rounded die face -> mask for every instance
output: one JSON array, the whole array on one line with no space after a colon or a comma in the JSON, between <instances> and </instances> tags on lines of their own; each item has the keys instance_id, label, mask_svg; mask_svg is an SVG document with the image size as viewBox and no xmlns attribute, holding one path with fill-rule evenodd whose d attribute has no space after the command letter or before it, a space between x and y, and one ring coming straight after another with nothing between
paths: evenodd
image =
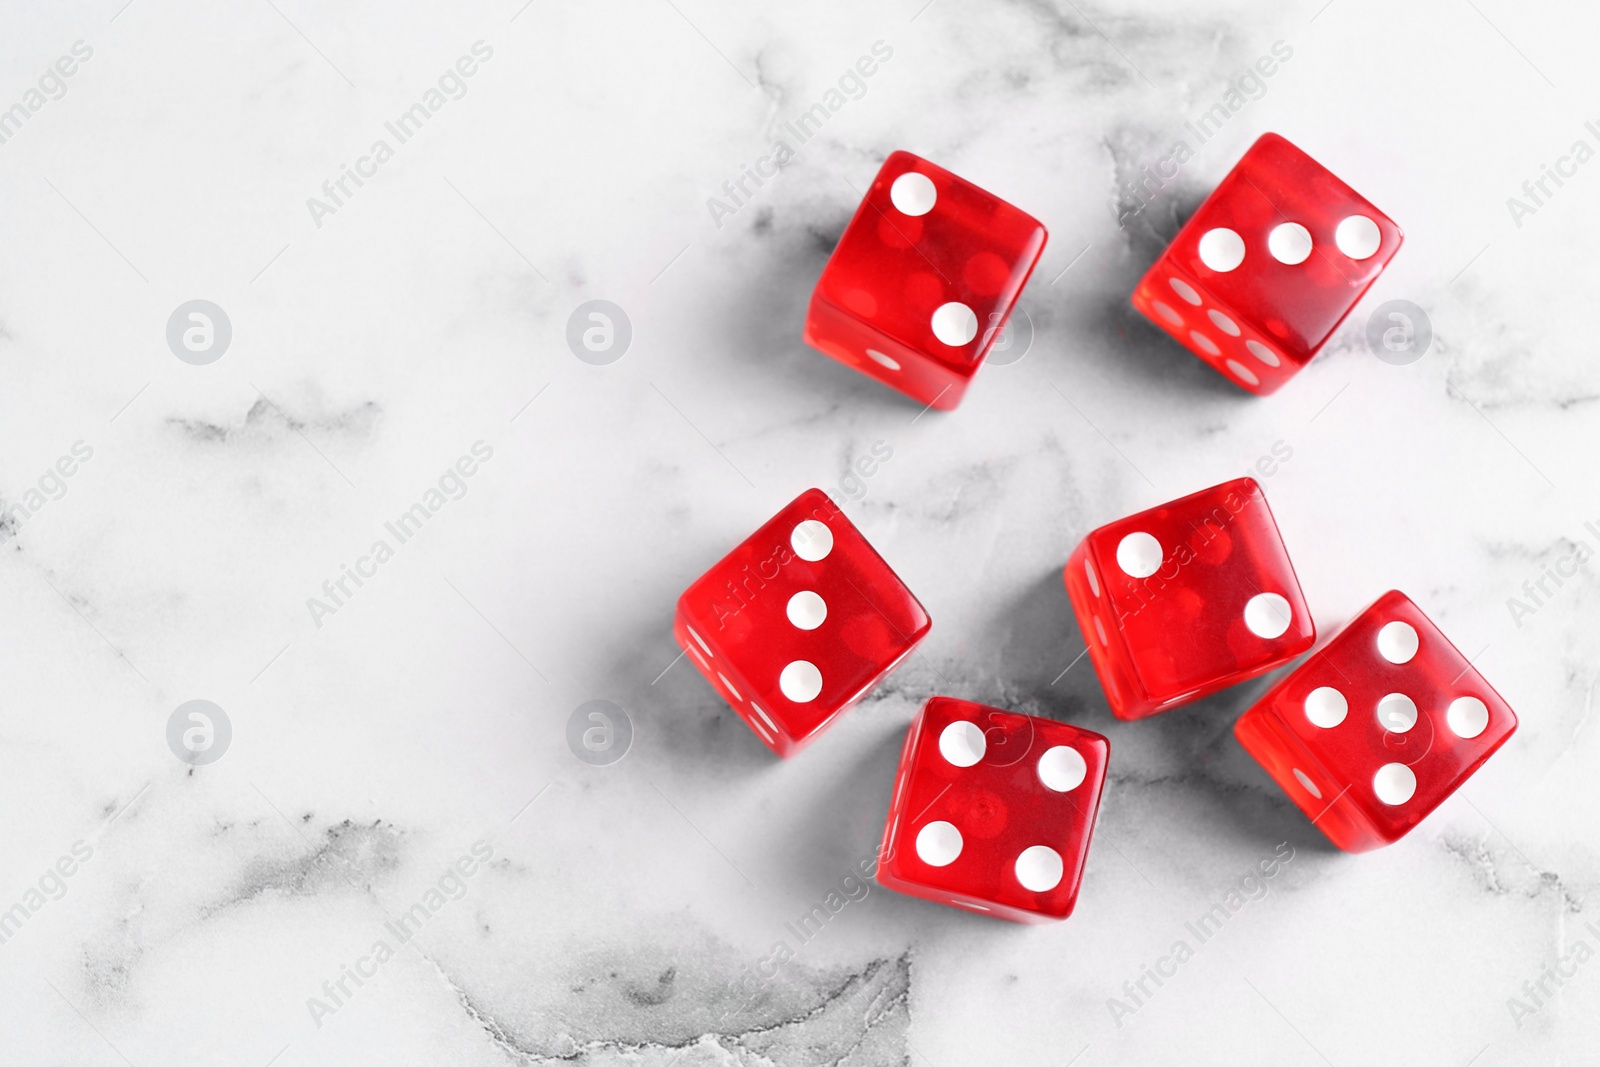
<instances>
[{"instance_id":1,"label":"rounded die face","mask_svg":"<svg viewBox=\"0 0 1600 1067\"><path fill-rule=\"evenodd\" d=\"M1109 745L1103 736L1064 724L955 699L931 698L910 729L891 806L880 877L888 884L970 910L1015 918L1019 912L1050 918L1064 918L1074 906L1104 781Z\"/></svg>"},{"instance_id":2,"label":"rounded die face","mask_svg":"<svg viewBox=\"0 0 1600 1067\"><path fill-rule=\"evenodd\" d=\"M1257 140L1196 212L1163 257L1192 276L1202 298L1208 296L1264 335L1272 347L1296 363L1304 363L1319 349L1399 249L1404 234L1396 224L1347 184L1283 137L1267 133Z\"/></svg>"},{"instance_id":3,"label":"rounded die face","mask_svg":"<svg viewBox=\"0 0 1600 1067\"><path fill-rule=\"evenodd\" d=\"M898 150L887 158L839 242L818 283L817 297L908 350L962 376L970 377L995 339L1040 255L1046 240L1045 228L1033 217L948 171L910 153ZM874 358L873 373L891 384L906 358L890 350Z\"/></svg>"},{"instance_id":4,"label":"rounded die face","mask_svg":"<svg viewBox=\"0 0 1600 1067\"><path fill-rule=\"evenodd\" d=\"M1174 706L1267 670L1310 648L1315 639L1314 625L1278 529L1257 482L1243 477L1101 527L1088 536L1087 575L1098 622L1093 639L1108 643L1119 640L1146 696L1157 705Z\"/></svg>"},{"instance_id":5,"label":"rounded die face","mask_svg":"<svg viewBox=\"0 0 1600 1067\"><path fill-rule=\"evenodd\" d=\"M1503 699L1414 603L1399 592L1387 593L1345 627L1322 649L1264 699L1300 746L1315 759L1295 768L1297 784L1315 799L1341 799L1355 805L1384 841L1393 841L1408 832L1462 784L1516 730L1517 717Z\"/></svg>"},{"instance_id":6,"label":"rounded die face","mask_svg":"<svg viewBox=\"0 0 1600 1067\"><path fill-rule=\"evenodd\" d=\"M924 637L932 623L919 602L825 492L812 488L799 496L697 580L679 599L678 616L687 641L679 639L696 666L770 745L779 737L802 742L826 726L835 715L861 698Z\"/></svg>"}]
</instances>

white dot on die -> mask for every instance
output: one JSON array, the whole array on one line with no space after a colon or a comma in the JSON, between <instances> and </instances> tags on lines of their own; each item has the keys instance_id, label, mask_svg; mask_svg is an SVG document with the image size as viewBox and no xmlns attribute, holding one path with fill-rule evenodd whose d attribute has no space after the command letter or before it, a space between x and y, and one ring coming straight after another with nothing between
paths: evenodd
<instances>
[{"instance_id":1,"label":"white dot on die","mask_svg":"<svg viewBox=\"0 0 1600 1067\"><path fill-rule=\"evenodd\" d=\"M1097 577L1091 561L1085 560L1084 568L1091 591L1093 596L1098 597L1100 594L1100 589Z\"/></svg>"},{"instance_id":2,"label":"white dot on die","mask_svg":"<svg viewBox=\"0 0 1600 1067\"><path fill-rule=\"evenodd\" d=\"M1202 298L1194 288L1185 282L1177 278L1169 278L1169 284L1175 293L1191 305L1198 306L1202 303Z\"/></svg>"},{"instance_id":3,"label":"white dot on die","mask_svg":"<svg viewBox=\"0 0 1600 1067\"><path fill-rule=\"evenodd\" d=\"M1306 790L1315 798L1320 799L1322 795L1321 791L1309 777L1304 772L1297 768L1292 768L1293 775Z\"/></svg>"},{"instance_id":4,"label":"white dot on die","mask_svg":"<svg viewBox=\"0 0 1600 1067\"><path fill-rule=\"evenodd\" d=\"M814 630L821 626L827 615L827 605L823 598L814 591L806 590L794 594L789 600L786 607L786 613L789 620L793 625L802 630Z\"/></svg>"},{"instance_id":5,"label":"white dot on die","mask_svg":"<svg viewBox=\"0 0 1600 1067\"><path fill-rule=\"evenodd\" d=\"M1184 324L1180 314L1167 304L1156 299L1151 305L1159 315L1173 326L1180 327Z\"/></svg>"},{"instance_id":6,"label":"white dot on die","mask_svg":"<svg viewBox=\"0 0 1600 1067\"><path fill-rule=\"evenodd\" d=\"M1254 595L1245 605L1244 620L1248 629L1257 636L1270 639L1279 637L1288 629L1292 620L1292 612L1289 602L1281 595L1271 592Z\"/></svg>"},{"instance_id":7,"label":"white dot on die","mask_svg":"<svg viewBox=\"0 0 1600 1067\"><path fill-rule=\"evenodd\" d=\"M918 833L915 845L917 854L922 861L934 867L944 867L954 861L962 852L963 840L958 828L946 820L927 823Z\"/></svg>"},{"instance_id":8,"label":"white dot on die","mask_svg":"<svg viewBox=\"0 0 1600 1067\"><path fill-rule=\"evenodd\" d=\"M881 365L890 370L897 371L901 369L901 364L889 356L874 349L868 348L865 353L869 358Z\"/></svg>"},{"instance_id":9,"label":"white dot on die","mask_svg":"<svg viewBox=\"0 0 1600 1067\"><path fill-rule=\"evenodd\" d=\"M1240 336L1242 330L1230 317L1215 309L1209 309L1207 314L1212 323L1225 333L1234 337Z\"/></svg>"},{"instance_id":10,"label":"white dot on die","mask_svg":"<svg viewBox=\"0 0 1600 1067\"><path fill-rule=\"evenodd\" d=\"M1417 653L1419 646L1419 638L1414 628L1405 622L1395 621L1383 626L1378 633L1377 640L1378 649L1383 658L1394 664L1403 664L1409 662Z\"/></svg>"},{"instance_id":11,"label":"white dot on die","mask_svg":"<svg viewBox=\"0 0 1600 1067\"><path fill-rule=\"evenodd\" d=\"M1388 805L1394 806L1406 803L1414 795L1416 788L1416 778L1411 769L1403 764L1391 763L1379 768L1373 779L1373 790L1379 800Z\"/></svg>"},{"instance_id":12,"label":"white dot on die","mask_svg":"<svg viewBox=\"0 0 1600 1067\"><path fill-rule=\"evenodd\" d=\"M1202 263L1212 270L1223 273L1234 270L1244 261L1246 251L1244 241L1237 232L1227 228L1215 228L1206 232L1198 241L1198 253Z\"/></svg>"},{"instance_id":13,"label":"white dot on die","mask_svg":"<svg viewBox=\"0 0 1600 1067\"><path fill-rule=\"evenodd\" d=\"M1336 688L1324 686L1313 690L1307 696L1304 702L1304 709L1308 720L1315 726L1325 729L1337 726L1345 720L1348 712L1348 702L1345 696Z\"/></svg>"},{"instance_id":14,"label":"white dot on die","mask_svg":"<svg viewBox=\"0 0 1600 1067\"><path fill-rule=\"evenodd\" d=\"M1118 566L1132 578L1147 578L1159 569L1164 555L1162 547L1155 537L1147 533L1141 531L1127 534L1120 542L1116 551Z\"/></svg>"},{"instance_id":15,"label":"white dot on die","mask_svg":"<svg viewBox=\"0 0 1600 1067\"><path fill-rule=\"evenodd\" d=\"M742 700L742 697L738 690L724 674L717 672L717 676L722 682L729 692L734 696L735 700Z\"/></svg>"},{"instance_id":16,"label":"white dot on die","mask_svg":"<svg viewBox=\"0 0 1600 1067\"><path fill-rule=\"evenodd\" d=\"M1335 242L1340 251L1352 259L1361 260L1368 258L1377 252L1381 244L1382 234L1377 224L1371 219L1362 215L1352 215L1341 221L1335 230Z\"/></svg>"},{"instance_id":17,"label":"white dot on die","mask_svg":"<svg viewBox=\"0 0 1600 1067\"><path fill-rule=\"evenodd\" d=\"M941 756L952 765L964 768L976 765L984 756L986 749L985 735L974 723L961 719L946 726L939 736L939 748Z\"/></svg>"},{"instance_id":18,"label":"white dot on die","mask_svg":"<svg viewBox=\"0 0 1600 1067\"><path fill-rule=\"evenodd\" d=\"M1057 792L1068 792L1083 783L1087 773L1087 764L1083 756L1074 748L1065 745L1051 747L1040 757L1036 769L1040 781L1048 788Z\"/></svg>"},{"instance_id":19,"label":"white dot on die","mask_svg":"<svg viewBox=\"0 0 1600 1067\"><path fill-rule=\"evenodd\" d=\"M1310 232L1303 226L1297 223L1289 222L1278 225L1268 235L1268 249L1274 258L1287 265L1297 265L1309 258L1313 248L1313 241Z\"/></svg>"},{"instance_id":20,"label":"white dot on die","mask_svg":"<svg viewBox=\"0 0 1600 1067\"><path fill-rule=\"evenodd\" d=\"M799 523L791 533L791 545L797 556L806 561L815 562L826 558L832 550L834 541L831 530L823 523L817 520L811 519Z\"/></svg>"},{"instance_id":21,"label":"white dot on die","mask_svg":"<svg viewBox=\"0 0 1600 1067\"><path fill-rule=\"evenodd\" d=\"M1456 699L1449 705L1446 716L1448 726L1457 736L1470 739L1479 736L1488 725L1489 713L1486 705L1481 699L1469 696Z\"/></svg>"},{"instance_id":22,"label":"white dot on die","mask_svg":"<svg viewBox=\"0 0 1600 1067\"><path fill-rule=\"evenodd\" d=\"M775 735L779 732L776 725L767 713L758 705L753 702L750 705L753 710L772 732Z\"/></svg>"},{"instance_id":23,"label":"white dot on die","mask_svg":"<svg viewBox=\"0 0 1600 1067\"><path fill-rule=\"evenodd\" d=\"M937 193L933 182L925 175L915 172L907 172L898 177L891 185L890 194L891 202L897 210L909 216L921 216L931 211L937 201Z\"/></svg>"},{"instance_id":24,"label":"white dot on die","mask_svg":"<svg viewBox=\"0 0 1600 1067\"><path fill-rule=\"evenodd\" d=\"M1191 330L1189 336L1196 346L1209 355L1216 356L1220 355L1220 349L1209 337L1197 330Z\"/></svg>"},{"instance_id":25,"label":"white dot on die","mask_svg":"<svg viewBox=\"0 0 1600 1067\"><path fill-rule=\"evenodd\" d=\"M1282 364L1278 355L1268 346L1256 340L1252 339L1245 342L1247 348L1252 355L1266 365L1276 368Z\"/></svg>"},{"instance_id":26,"label":"white dot on die","mask_svg":"<svg viewBox=\"0 0 1600 1067\"><path fill-rule=\"evenodd\" d=\"M686 627L689 633L705 652L709 656L714 656L712 649L698 633L691 627Z\"/></svg>"},{"instance_id":27,"label":"white dot on die","mask_svg":"<svg viewBox=\"0 0 1600 1067\"><path fill-rule=\"evenodd\" d=\"M1109 647L1109 643L1107 633L1103 623L1099 616L1095 616L1094 621L1094 626L1099 642L1102 647Z\"/></svg>"},{"instance_id":28,"label":"white dot on die","mask_svg":"<svg viewBox=\"0 0 1600 1067\"><path fill-rule=\"evenodd\" d=\"M1230 358L1226 362L1226 367L1241 380L1252 386L1259 385L1259 377L1250 369L1236 360Z\"/></svg>"},{"instance_id":29,"label":"white dot on die","mask_svg":"<svg viewBox=\"0 0 1600 1067\"><path fill-rule=\"evenodd\" d=\"M1418 718L1418 710L1414 701L1404 694L1392 693L1381 698L1378 703L1376 712L1379 723L1385 730L1395 733L1406 733L1414 727Z\"/></svg>"},{"instance_id":30,"label":"white dot on die","mask_svg":"<svg viewBox=\"0 0 1600 1067\"><path fill-rule=\"evenodd\" d=\"M1018 855L1014 868L1017 879L1025 888L1035 892L1045 892L1055 888L1060 882L1064 873L1064 863L1058 851L1044 845L1034 845L1024 850Z\"/></svg>"},{"instance_id":31,"label":"white dot on die","mask_svg":"<svg viewBox=\"0 0 1600 1067\"><path fill-rule=\"evenodd\" d=\"M931 318L931 327L936 338L943 343L952 347L964 345L976 337L978 326L977 317L970 307L960 302L948 302L936 309Z\"/></svg>"},{"instance_id":32,"label":"white dot on die","mask_svg":"<svg viewBox=\"0 0 1600 1067\"><path fill-rule=\"evenodd\" d=\"M814 664L803 660L797 660L786 665L780 673L779 682L780 690L785 697L794 703L806 703L816 698L820 693L823 681L820 671Z\"/></svg>"}]
</instances>

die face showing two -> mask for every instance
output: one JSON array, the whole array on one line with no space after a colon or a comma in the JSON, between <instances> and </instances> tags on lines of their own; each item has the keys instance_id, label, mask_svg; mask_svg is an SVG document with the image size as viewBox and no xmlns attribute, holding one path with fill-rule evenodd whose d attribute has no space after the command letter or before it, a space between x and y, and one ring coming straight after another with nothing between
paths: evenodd
<instances>
[{"instance_id":1,"label":"die face showing two","mask_svg":"<svg viewBox=\"0 0 1600 1067\"><path fill-rule=\"evenodd\" d=\"M897 151L886 159L824 269L809 305L804 334L807 344L926 404L945 410L954 409L998 334L1045 246L1046 230L1036 219L940 167L907 152Z\"/></svg>"},{"instance_id":2,"label":"die face showing two","mask_svg":"<svg viewBox=\"0 0 1600 1067\"><path fill-rule=\"evenodd\" d=\"M1310 819L1341 849L1359 853L1400 839L1457 789L1516 731L1517 718L1506 702L1409 598L1391 590L1353 620L1309 660L1272 689L1235 724L1236 736Z\"/></svg>"},{"instance_id":3,"label":"die face showing two","mask_svg":"<svg viewBox=\"0 0 1600 1067\"><path fill-rule=\"evenodd\" d=\"M1280 135L1266 134L1257 140L1207 199L1141 281L1132 296L1135 307L1235 384L1260 396L1274 392L1314 356L1396 253L1404 237L1399 227L1358 193Z\"/></svg>"},{"instance_id":4,"label":"die face showing two","mask_svg":"<svg viewBox=\"0 0 1600 1067\"><path fill-rule=\"evenodd\" d=\"M1316 630L1282 539L1258 482L1246 476L1097 528L1077 547L1066 565L1063 578L1089 653L1115 716L1135 720L1187 703L1281 665L1313 646Z\"/></svg>"},{"instance_id":5,"label":"die face showing two","mask_svg":"<svg viewBox=\"0 0 1600 1067\"><path fill-rule=\"evenodd\" d=\"M886 887L918 897L1017 922L1033 923L1066 918L1075 905L1105 778L1110 746L1104 736L1055 721L1027 716L953 698L931 698L913 721L904 745L882 845L877 878Z\"/></svg>"},{"instance_id":6,"label":"die face showing two","mask_svg":"<svg viewBox=\"0 0 1600 1067\"><path fill-rule=\"evenodd\" d=\"M781 756L790 756L820 733L834 717L863 697L905 657L926 634L932 622L921 604L828 496L817 488L800 495L687 589L679 599L674 624L675 637L704 676L765 743Z\"/></svg>"}]
</instances>

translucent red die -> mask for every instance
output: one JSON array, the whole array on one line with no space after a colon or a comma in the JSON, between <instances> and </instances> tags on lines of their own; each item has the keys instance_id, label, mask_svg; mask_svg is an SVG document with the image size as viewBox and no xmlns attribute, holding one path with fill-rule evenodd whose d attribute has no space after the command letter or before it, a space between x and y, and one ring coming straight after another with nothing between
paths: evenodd
<instances>
[{"instance_id":1,"label":"translucent red die","mask_svg":"<svg viewBox=\"0 0 1600 1067\"><path fill-rule=\"evenodd\" d=\"M959 699L934 696L911 723L902 753L880 854L877 879L882 885L906 894L1016 922L1035 923L1066 918L1075 907L1105 777L1110 745L1104 736L1060 722L1015 713Z\"/></svg>"},{"instance_id":2,"label":"translucent red die","mask_svg":"<svg viewBox=\"0 0 1600 1067\"><path fill-rule=\"evenodd\" d=\"M1404 237L1399 227L1361 195L1283 137L1269 133L1258 139L1210 195L1140 282L1131 299L1136 308L1236 385L1261 396L1274 392L1311 360L1397 252Z\"/></svg>"},{"instance_id":3,"label":"translucent red die","mask_svg":"<svg viewBox=\"0 0 1600 1067\"><path fill-rule=\"evenodd\" d=\"M679 598L674 623L675 638L708 681L770 748L786 758L814 739L836 716L868 694L924 637L932 624L925 609L825 492L811 488L793 501L691 585Z\"/></svg>"},{"instance_id":4,"label":"translucent red die","mask_svg":"<svg viewBox=\"0 0 1600 1067\"><path fill-rule=\"evenodd\" d=\"M998 337L1047 240L1046 230L1039 221L991 194L910 152L896 151L885 161L828 261L811 298L804 329L807 344L931 407L947 410L957 407L976 371Z\"/></svg>"},{"instance_id":5,"label":"translucent red die","mask_svg":"<svg viewBox=\"0 0 1600 1067\"><path fill-rule=\"evenodd\" d=\"M1088 534L1071 555L1063 573L1065 584L1091 659L1115 716L1136 720L1187 703L1277 667L1313 646L1315 628L1284 544L1259 483L1246 476L1102 526Z\"/></svg>"},{"instance_id":6,"label":"translucent red die","mask_svg":"<svg viewBox=\"0 0 1600 1067\"><path fill-rule=\"evenodd\" d=\"M1322 832L1342 850L1358 853L1392 843L1405 835L1464 783L1516 731L1517 718L1506 702L1409 597L1391 590L1340 630L1327 644L1266 694L1234 725L1237 738Z\"/></svg>"}]
</instances>

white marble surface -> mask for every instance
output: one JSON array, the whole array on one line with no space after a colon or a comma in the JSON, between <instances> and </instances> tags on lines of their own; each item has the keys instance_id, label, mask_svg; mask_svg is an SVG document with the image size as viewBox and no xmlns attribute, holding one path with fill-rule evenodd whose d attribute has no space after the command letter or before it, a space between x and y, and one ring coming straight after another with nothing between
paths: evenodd
<instances>
[{"instance_id":1,"label":"white marble surface","mask_svg":"<svg viewBox=\"0 0 1600 1067\"><path fill-rule=\"evenodd\" d=\"M1600 1059L1599 911L1596 572L1586 564L1519 626L1505 602L1596 535L1600 384L1592 343L1600 163L1587 163L1518 227L1505 202L1600 119L1595 10L1579 3L1077 1L737 4L723 0L465 3L406 13L372 2L109 0L0 10L0 107L16 102L80 39L94 52L0 151L0 497L12 517L0 551L0 908L23 907L0 951L0 1060L7 1064L1068 1064L1580 1064ZM1513 743L1405 842L1370 856L1334 853L1233 741L1230 724L1268 679L1138 725L1109 718L1073 625L1058 568L1092 525L1248 470L1279 441L1293 454L1265 483L1321 627L1331 628L1390 586L1415 596L1522 714ZM1111 736L1114 763L1079 908L1064 925L1021 929L873 889L849 903L770 981L752 977L794 920L849 880L877 843L903 726L930 693L963 696L1081 723ZM777 763L682 661L668 631L675 595L710 562L806 485L831 486L878 439L895 452L848 510L935 618L924 652L799 759ZM1270 400L1240 394L1131 313L1125 295L1185 213L1263 130L1289 135L1402 222L1408 244L1323 357ZM926 155L1044 219L1052 239L1023 303L1037 332L1024 359L984 370L956 414L930 414L802 346L799 322L810 287L877 162L900 146ZM1170 192L1119 230L1116 185L1165 152L1242 68L1282 39L1294 55L1192 160ZM705 203L880 39L894 54L780 174L718 228ZM493 458L319 628L306 605L479 440ZM493 56L320 227L306 204L481 39ZM1107 1004L1284 842L1292 861L1137 1011L1118 1020ZM1360 337L1369 309L1397 297L1426 307L1438 338L1418 364L1382 364ZM564 345L567 315L592 297L625 307L635 338L621 362L590 367ZM592 768L567 749L568 714L596 697L624 706L636 733L621 762ZM167 316L194 297L226 309L234 340L217 363L191 367L167 350ZM167 748L168 716L196 697L225 708L234 738L216 763L190 769ZM328 1013L307 1005L383 938L396 952ZM458 890L404 946L385 927L441 881ZM1507 1002L1565 954L1572 976L1521 1019ZM93 455L59 485L45 474L80 441ZM475 845L492 858L456 883L443 872Z\"/></svg>"}]
</instances>

